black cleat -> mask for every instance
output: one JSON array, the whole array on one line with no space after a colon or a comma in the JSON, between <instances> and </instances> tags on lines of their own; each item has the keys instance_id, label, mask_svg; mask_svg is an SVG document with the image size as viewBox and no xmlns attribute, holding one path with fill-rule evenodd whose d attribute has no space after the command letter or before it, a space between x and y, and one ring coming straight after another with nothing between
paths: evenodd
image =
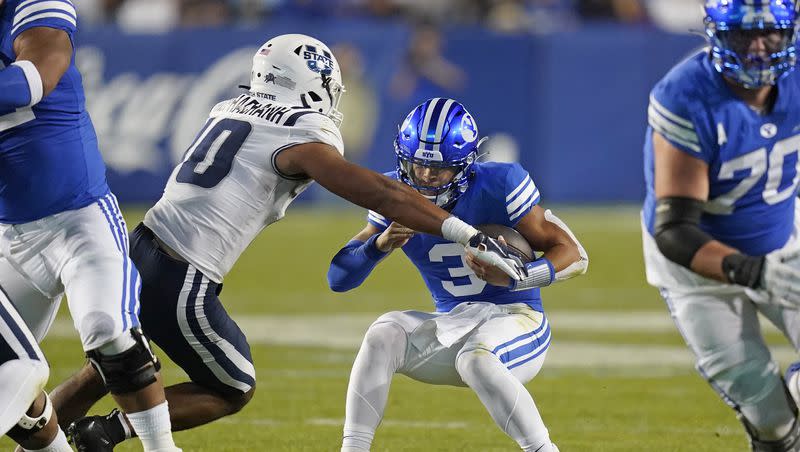
<instances>
[{"instance_id":1,"label":"black cleat","mask_svg":"<svg viewBox=\"0 0 800 452\"><path fill-rule=\"evenodd\" d=\"M109 452L113 451L115 445L124 440L124 432L122 433L123 437L119 439L119 411L115 408L111 413L106 416L89 416L81 418L71 423L67 429L66 434L70 442L77 448L78 452Z\"/></svg>"}]
</instances>

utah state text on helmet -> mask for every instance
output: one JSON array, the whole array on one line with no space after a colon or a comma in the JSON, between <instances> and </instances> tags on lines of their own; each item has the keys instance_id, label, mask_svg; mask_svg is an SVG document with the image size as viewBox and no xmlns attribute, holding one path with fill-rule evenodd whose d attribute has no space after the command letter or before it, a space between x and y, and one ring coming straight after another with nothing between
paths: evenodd
<instances>
[{"instance_id":1,"label":"utah state text on helmet","mask_svg":"<svg viewBox=\"0 0 800 452\"><path fill-rule=\"evenodd\" d=\"M705 5L705 32L711 46L711 58L717 70L731 80L747 88L756 88L774 84L781 78L793 70L797 59L796 50L796 19L797 13L794 1L790 0L708 0Z\"/></svg>"},{"instance_id":2,"label":"utah state text on helmet","mask_svg":"<svg viewBox=\"0 0 800 452\"><path fill-rule=\"evenodd\" d=\"M341 97L345 90L342 83L341 72L337 60L326 44L312 37L300 34L287 34L275 37L264 43L254 55L251 74L250 91L254 96L289 105L315 109L331 118L338 128L341 124L343 116L338 108Z\"/></svg>"},{"instance_id":3,"label":"utah state text on helmet","mask_svg":"<svg viewBox=\"0 0 800 452\"><path fill-rule=\"evenodd\" d=\"M397 157L397 172L401 181L407 184L440 206L448 206L457 200L466 190L472 174L471 168L477 157L478 146L480 142L478 130L475 120L462 104L452 99L442 98L432 98L414 108L407 116L400 127L395 142L395 153ZM452 174L452 178L444 181L440 180L433 182L419 177L420 170L426 170Z\"/></svg>"}]
</instances>

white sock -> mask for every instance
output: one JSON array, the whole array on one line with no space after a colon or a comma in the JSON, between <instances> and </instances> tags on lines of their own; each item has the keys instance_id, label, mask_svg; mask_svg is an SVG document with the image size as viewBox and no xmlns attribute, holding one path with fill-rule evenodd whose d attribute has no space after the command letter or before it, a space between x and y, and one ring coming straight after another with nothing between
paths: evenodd
<instances>
[{"instance_id":1,"label":"white sock","mask_svg":"<svg viewBox=\"0 0 800 452\"><path fill-rule=\"evenodd\" d=\"M495 355L485 350L472 350L460 353L456 361L456 368L463 380L478 396L498 426L516 442L525 451L550 452L552 444L546 427L531 396L526 389Z\"/></svg>"},{"instance_id":2,"label":"white sock","mask_svg":"<svg viewBox=\"0 0 800 452\"><path fill-rule=\"evenodd\" d=\"M72 449L68 442L66 437L63 431L59 428L56 436L52 442L44 448L40 449L23 449L24 451L29 452L72 452Z\"/></svg>"},{"instance_id":3,"label":"white sock","mask_svg":"<svg viewBox=\"0 0 800 452\"><path fill-rule=\"evenodd\" d=\"M165 402L147 410L133 413L125 413L134 430L141 441L145 452L180 452L173 441L167 400Z\"/></svg>"},{"instance_id":4,"label":"white sock","mask_svg":"<svg viewBox=\"0 0 800 452\"><path fill-rule=\"evenodd\" d=\"M366 334L351 371L346 400L346 410L342 448L341 452L369 451L376 429L382 418L385 408L392 377L404 360L407 340L405 331L397 325L390 322L385 322L372 325Z\"/></svg>"}]
</instances>

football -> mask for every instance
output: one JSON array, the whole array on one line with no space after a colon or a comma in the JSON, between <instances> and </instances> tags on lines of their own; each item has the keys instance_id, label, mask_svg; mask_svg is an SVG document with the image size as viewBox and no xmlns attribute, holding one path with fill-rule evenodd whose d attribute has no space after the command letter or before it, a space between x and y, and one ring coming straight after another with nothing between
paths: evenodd
<instances>
[{"instance_id":1,"label":"football","mask_svg":"<svg viewBox=\"0 0 800 452\"><path fill-rule=\"evenodd\" d=\"M523 236L519 232L512 228L498 224L484 224L477 226L477 229L493 238L497 239L500 235L504 238L511 252L517 255L525 262L530 262L535 259L535 254L531 246Z\"/></svg>"}]
</instances>

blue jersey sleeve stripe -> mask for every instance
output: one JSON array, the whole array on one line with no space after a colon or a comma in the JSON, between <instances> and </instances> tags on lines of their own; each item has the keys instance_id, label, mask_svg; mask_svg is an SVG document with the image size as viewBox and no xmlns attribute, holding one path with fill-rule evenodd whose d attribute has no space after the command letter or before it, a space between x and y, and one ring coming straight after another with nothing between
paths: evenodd
<instances>
[{"instance_id":1,"label":"blue jersey sleeve stripe","mask_svg":"<svg viewBox=\"0 0 800 452\"><path fill-rule=\"evenodd\" d=\"M699 143L699 139L697 133L692 130L676 125L660 115L651 107L648 111L648 122L655 127L658 127L668 131L673 135L680 137L684 141Z\"/></svg>"},{"instance_id":2,"label":"blue jersey sleeve stripe","mask_svg":"<svg viewBox=\"0 0 800 452\"><path fill-rule=\"evenodd\" d=\"M509 216L509 220L513 222L515 220L523 214L528 212L533 205L537 204L540 199L540 195L537 190L537 192L534 197L524 204L514 213Z\"/></svg>"},{"instance_id":3,"label":"blue jersey sleeve stripe","mask_svg":"<svg viewBox=\"0 0 800 452\"><path fill-rule=\"evenodd\" d=\"M25 19L12 29L11 36L15 35L21 27L31 22L46 19L62 20L70 24L72 29L76 29L77 25L76 19L65 13L61 12L48 12L37 13ZM50 26L53 24L49 21L43 21L42 26Z\"/></svg>"},{"instance_id":4,"label":"blue jersey sleeve stripe","mask_svg":"<svg viewBox=\"0 0 800 452\"><path fill-rule=\"evenodd\" d=\"M531 179L529 175L526 175L525 179L506 197L506 201L507 203L511 201L526 185Z\"/></svg>"},{"instance_id":5,"label":"blue jersey sleeve stripe","mask_svg":"<svg viewBox=\"0 0 800 452\"><path fill-rule=\"evenodd\" d=\"M656 96L650 95L650 103L651 107L655 110L661 115L681 126L686 127L684 128L694 129L694 125L691 121L680 116L670 111L659 102L655 97Z\"/></svg>"},{"instance_id":6,"label":"blue jersey sleeve stripe","mask_svg":"<svg viewBox=\"0 0 800 452\"><path fill-rule=\"evenodd\" d=\"M537 190L536 186L530 178L528 178L529 183L523 191L515 198L511 202L507 203L506 209L509 214L515 211L523 204L529 200L534 194Z\"/></svg>"}]
</instances>

